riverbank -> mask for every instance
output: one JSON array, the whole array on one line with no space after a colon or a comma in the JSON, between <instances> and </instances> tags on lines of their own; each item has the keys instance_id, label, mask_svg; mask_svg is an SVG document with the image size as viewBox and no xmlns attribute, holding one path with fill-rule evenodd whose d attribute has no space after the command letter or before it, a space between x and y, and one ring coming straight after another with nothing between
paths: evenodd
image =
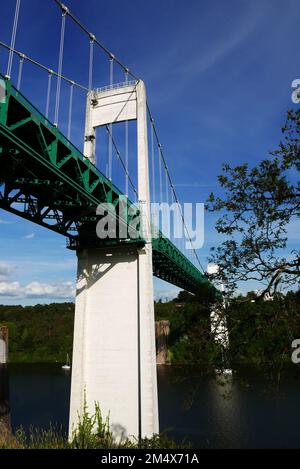
<instances>
[{"instance_id":1,"label":"riverbank","mask_svg":"<svg viewBox=\"0 0 300 469\"><path fill-rule=\"evenodd\" d=\"M4 449L8 448L13 449L20 449L20 445L16 438L13 434L9 425L6 418L0 417L0 449Z\"/></svg>"},{"instance_id":2,"label":"riverbank","mask_svg":"<svg viewBox=\"0 0 300 469\"><path fill-rule=\"evenodd\" d=\"M56 427L50 424L49 429L45 429L31 426L26 432L23 426L17 428L13 436L7 418L0 417L0 449L105 449L169 449L188 448L191 446L184 444L178 445L171 439L167 435L162 433L155 435L151 438L144 438L140 440L130 437L124 437L115 439L110 428L109 417L103 418L100 407L96 402L94 412L91 412L84 404L84 411L79 420L78 426L72 437L71 441L63 430Z\"/></svg>"}]
</instances>

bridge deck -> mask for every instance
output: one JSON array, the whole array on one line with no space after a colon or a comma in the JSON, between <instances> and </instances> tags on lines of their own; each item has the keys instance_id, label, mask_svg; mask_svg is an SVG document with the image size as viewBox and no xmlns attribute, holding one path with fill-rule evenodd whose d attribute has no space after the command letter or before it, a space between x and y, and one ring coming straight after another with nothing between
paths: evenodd
<instances>
[{"instance_id":1,"label":"bridge deck","mask_svg":"<svg viewBox=\"0 0 300 469\"><path fill-rule=\"evenodd\" d=\"M120 211L120 201L121 191L109 180L48 120L19 92L15 89L9 80L3 80L5 92L0 94L0 208L8 211L63 235L69 238L69 247L75 249L88 241L87 233L95 233L95 225L99 219L96 215L96 207L102 203L111 203ZM188 291L195 292L204 285L210 285L206 278L175 246L172 242L160 233L159 237L153 240L153 263L154 275ZM117 219L118 224L130 222L131 218L127 215ZM103 247L105 242L93 237L92 243ZM143 239L125 241L144 243ZM116 240L114 244L119 244L122 240ZM130 200L125 202L131 204Z\"/></svg>"}]
</instances>

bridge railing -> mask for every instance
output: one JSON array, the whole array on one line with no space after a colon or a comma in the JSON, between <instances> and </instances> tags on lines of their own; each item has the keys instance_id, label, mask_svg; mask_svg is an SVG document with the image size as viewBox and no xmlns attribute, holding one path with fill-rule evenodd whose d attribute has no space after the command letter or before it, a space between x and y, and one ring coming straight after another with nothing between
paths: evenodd
<instances>
[{"instance_id":1,"label":"bridge railing","mask_svg":"<svg viewBox=\"0 0 300 469\"><path fill-rule=\"evenodd\" d=\"M98 88L96 88L96 92L99 93L112 90L115 89L123 88L131 86L136 86L137 82L136 80L130 80L132 81L118 83L114 83L110 85L105 86Z\"/></svg>"}]
</instances>

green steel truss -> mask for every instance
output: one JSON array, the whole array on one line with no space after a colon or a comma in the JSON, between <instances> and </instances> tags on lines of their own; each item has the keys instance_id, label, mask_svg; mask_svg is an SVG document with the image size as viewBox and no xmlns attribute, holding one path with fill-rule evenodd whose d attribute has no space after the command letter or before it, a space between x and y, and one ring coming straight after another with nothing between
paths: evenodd
<instances>
[{"instance_id":1,"label":"green steel truss","mask_svg":"<svg viewBox=\"0 0 300 469\"><path fill-rule=\"evenodd\" d=\"M14 88L11 82L0 75L5 86L0 93L0 208L8 211L63 235L67 237L70 250L88 246L103 247L108 241L96 238L96 224L100 217L96 215L96 207L102 203L111 203L121 215L117 220L117 230L123 225L127 225L139 214L138 210L129 217L126 205L130 206L131 202L124 197L120 200L121 192L48 120L19 92ZM196 292L204 283L207 287L208 280L175 246L171 241L159 233L159 237L152 240L154 275L188 291ZM143 238L122 240L117 238L116 240L109 240L109 245L127 243L144 244Z\"/></svg>"}]
</instances>

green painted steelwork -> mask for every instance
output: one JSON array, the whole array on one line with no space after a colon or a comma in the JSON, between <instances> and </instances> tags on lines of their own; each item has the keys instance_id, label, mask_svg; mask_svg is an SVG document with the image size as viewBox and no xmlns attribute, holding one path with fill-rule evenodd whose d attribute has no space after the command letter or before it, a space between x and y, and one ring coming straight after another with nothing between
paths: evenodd
<instances>
[{"instance_id":1,"label":"green painted steelwork","mask_svg":"<svg viewBox=\"0 0 300 469\"><path fill-rule=\"evenodd\" d=\"M11 82L2 77L0 95L0 208L8 211L63 235L68 238L70 248L74 250L89 246L102 247L107 246L107 241L96 238L96 224L99 218L96 214L96 209L100 204L109 203L115 207L119 216L115 217L117 224L117 230L129 225L139 214L138 207L134 214L128 215L128 207L133 205L76 147L19 92L13 86ZM203 284L208 285L208 280L175 246L171 241L159 233L158 238L152 239L154 275L173 284L195 293ZM109 240L109 246L124 243L133 243L140 245L146 243L141 236L136 239L122 239Z\"/></svg>"}]
</instances>

